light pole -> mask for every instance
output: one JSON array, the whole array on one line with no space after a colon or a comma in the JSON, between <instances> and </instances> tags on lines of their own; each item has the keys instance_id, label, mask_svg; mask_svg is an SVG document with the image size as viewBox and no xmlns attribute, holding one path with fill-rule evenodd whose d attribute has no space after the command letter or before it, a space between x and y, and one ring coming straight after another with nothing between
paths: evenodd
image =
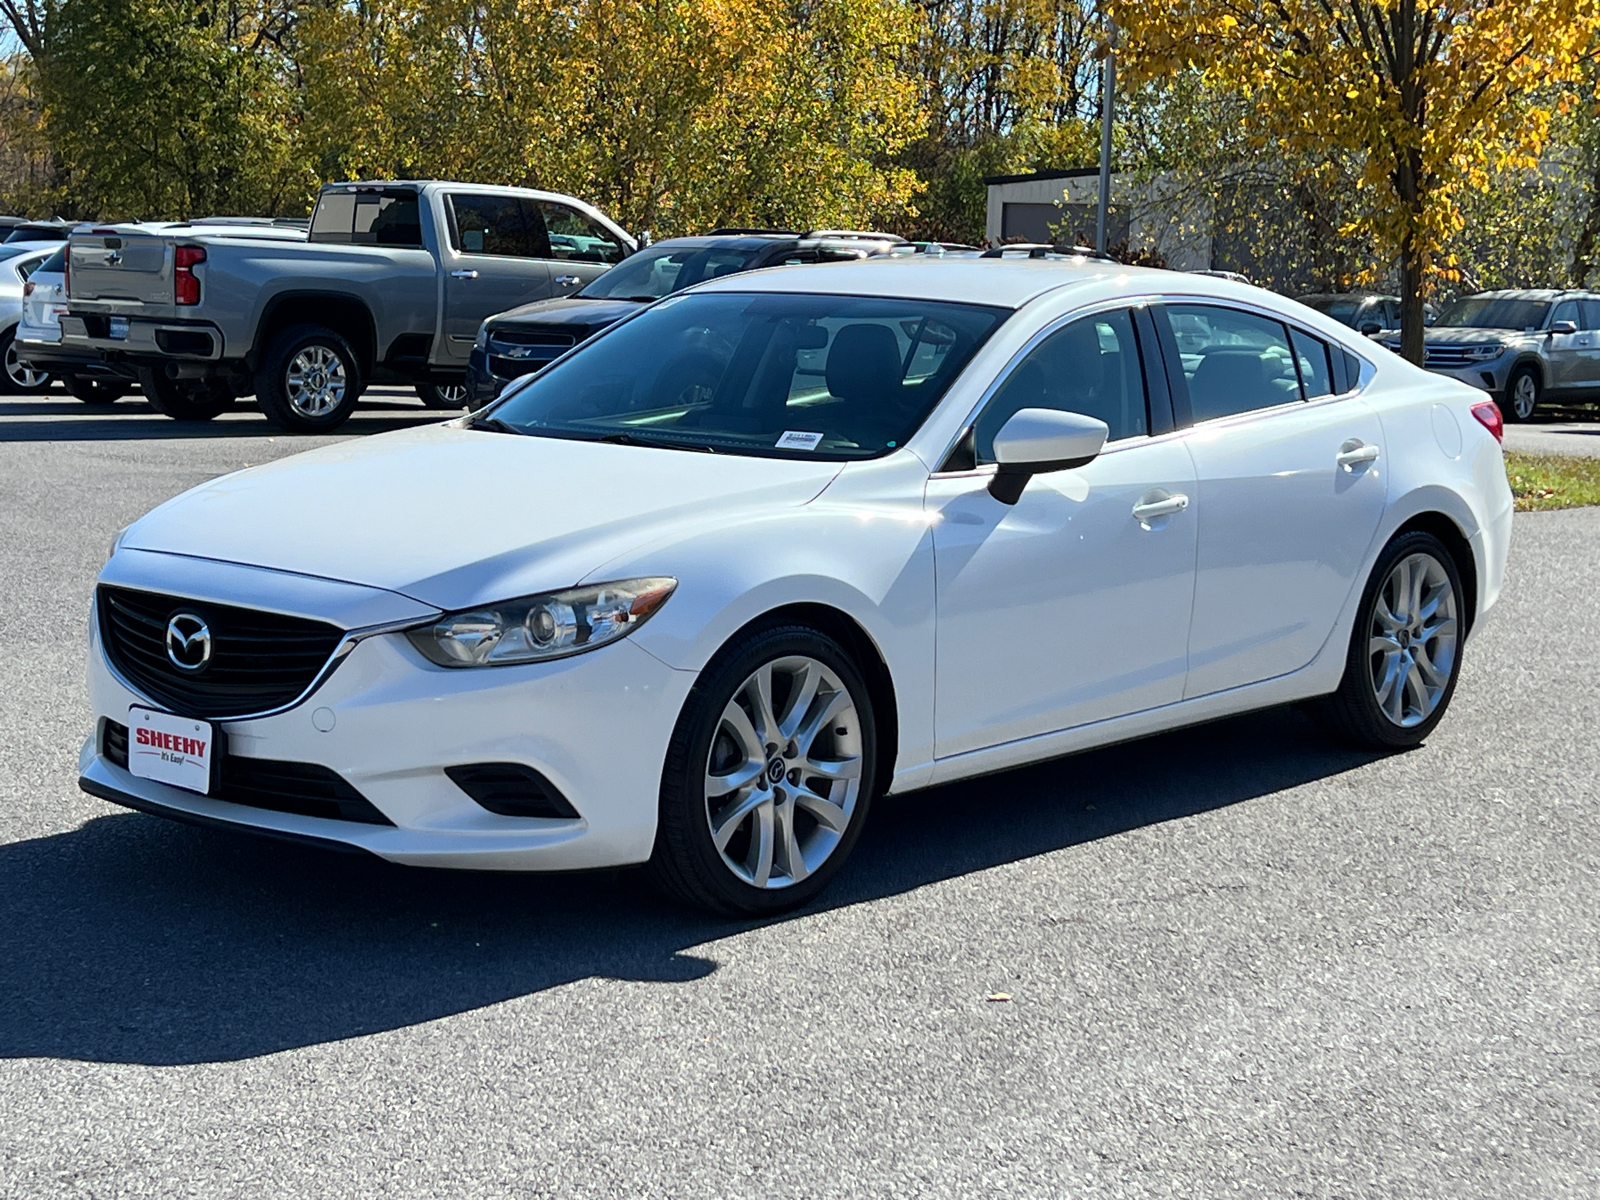
<instances>
[{"instance_id":1,"label":"light pole","mask_svg":"<svg viewBox=\"0 0 1600 1200\"><path fill-rule=\"evenodd\" d=\"M1103 254L1107 251L1109 231L1109 217L1113 115L1115 88L1115 27L1106 16L1107 49L1102 69L1101 88L1101 141L1099 166L1097 223L1096 230L1096 250Z\"/></svg>"}]
</instances>

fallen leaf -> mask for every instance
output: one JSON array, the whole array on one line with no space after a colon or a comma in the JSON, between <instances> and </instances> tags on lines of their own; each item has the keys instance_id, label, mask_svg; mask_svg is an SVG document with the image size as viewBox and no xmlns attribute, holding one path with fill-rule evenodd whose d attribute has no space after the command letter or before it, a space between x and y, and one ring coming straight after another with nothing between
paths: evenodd
<instances>
[{"instance_id":1,"label":"fallen leaf","mask_svg":"<svg viewBox=\"0 0 1600 1200\"><path fill-rule=\"evenodd\" d=\"M1011 994L1004 992L996 992L988 995L987 1002L997 1003L1010 1002L1013 998Z\"/></svg>"}]
</instances>

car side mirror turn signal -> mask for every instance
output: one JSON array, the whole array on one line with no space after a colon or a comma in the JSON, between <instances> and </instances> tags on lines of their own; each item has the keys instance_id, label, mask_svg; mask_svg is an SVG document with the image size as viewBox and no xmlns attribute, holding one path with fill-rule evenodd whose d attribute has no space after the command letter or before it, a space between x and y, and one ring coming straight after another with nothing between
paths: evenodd
<instances>
[{"instance_id":1,"label":"car side mirror turn signal","mask_svg":"<svg viewBox=\"0 0 1600 1200\"><path fill-rule=\"evenodd\" d=\"M1005 505L1016 505L1032 475L1084 466L1098 456L1109 436L1109 427L1105 422L1082 414L1042 408L1025 408L1014 413L994 436L993 445L997 469L989 484L989 493Z\"/></svg>"}]
</instances>

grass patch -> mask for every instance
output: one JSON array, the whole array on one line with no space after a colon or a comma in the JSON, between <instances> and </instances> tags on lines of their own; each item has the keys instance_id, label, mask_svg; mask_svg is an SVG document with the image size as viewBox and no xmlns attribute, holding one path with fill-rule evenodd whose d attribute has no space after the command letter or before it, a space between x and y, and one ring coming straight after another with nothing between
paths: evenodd
<instances>
[{"instance_id":1,"label":"grass patch","mask_svg":"<svg viewBox=\"0 0 1600 1200\"><path fill-rule=\"evenodd\" d=\"M1542 511L1600 504L1600 458L1590 458L1535 454L1507 451L1504 457L1516 511Z\"/></svg>"}]
</instances>

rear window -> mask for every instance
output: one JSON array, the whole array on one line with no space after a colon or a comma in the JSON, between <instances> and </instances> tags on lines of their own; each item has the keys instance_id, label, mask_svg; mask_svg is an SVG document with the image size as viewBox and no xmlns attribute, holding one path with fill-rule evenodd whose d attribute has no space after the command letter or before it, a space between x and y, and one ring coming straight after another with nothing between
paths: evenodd
<instances>
[{"instance_id":1,"label":"rear window","mask_svg":"<svg viewBox=\"0 0 1600 1200\"><path fill-rule=\"evenodd\" d=\"M322 192L312 218L308 240L314 243L337 244L364 244L417 249L423 248L419 196L414 190L373 189L333 190Z\"/></svg>"},{"instance_id":2,"label":"rear window","mask_svg":"<svg viewBox=\"0 0 1600 1200\"><path fill-rule=\"evenodd\" d=\"M35 268L35 272L58 273L64 273L67 247L64 243L60 248L46 258Z\"/></svg>"}]
</instances>

